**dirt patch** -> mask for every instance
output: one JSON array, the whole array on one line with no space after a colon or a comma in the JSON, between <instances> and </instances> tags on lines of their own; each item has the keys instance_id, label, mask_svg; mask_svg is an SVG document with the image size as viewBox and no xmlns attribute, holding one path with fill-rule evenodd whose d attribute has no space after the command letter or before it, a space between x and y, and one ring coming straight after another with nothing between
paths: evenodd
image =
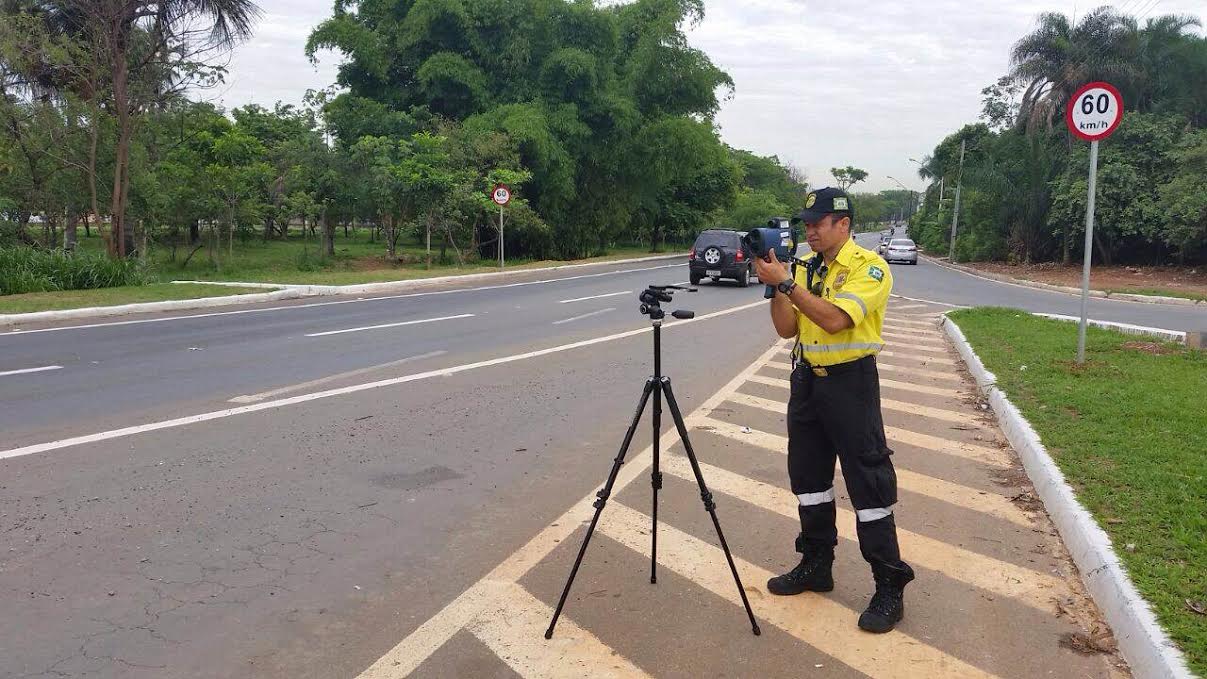
<instances>
[{"instance_id":1,"label":"dirt patch","mask_svg":"<svg viewBox=\"0 0 1207 679\"><path fill-rule=\"evenodd\" d=\"M1124 292L1168 290L1176 293L1207 296L1207 267L1147 266L1093 266L1091 276L1092 289ZM965 264L977 270L1055 285L1079 287L1081 280L1081 265L1064 265L1052 263L1025 265L1014 265L992 262L978 262Z\"/></svg>"},{"instance_id":2,"label":"dirt patch","mask_svg":"<svg viewBox=\"0 0 1207 679\"><path fill-rule=\"evenodd\" d=\"M1159 343L1138 341L1131 341L1123 344L1122 347L1125 349L1133 350L1155 355L1159 355L1175 353L1175 350Z\"/></svg>"}]
</instances>

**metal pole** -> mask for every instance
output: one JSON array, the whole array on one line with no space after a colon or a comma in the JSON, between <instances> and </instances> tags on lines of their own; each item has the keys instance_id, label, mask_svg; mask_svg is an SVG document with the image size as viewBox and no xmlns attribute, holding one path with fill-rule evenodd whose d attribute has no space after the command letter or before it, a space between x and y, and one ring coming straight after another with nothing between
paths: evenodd
<instances>
[{"instance_id":1,"label":"metal pole","mask_svg":"<svg viewBox=\"0 0 1207 679\"><path fill-rule=\"evenodd\" d=\"M961 140L961 147L959 167L951 231L951 235L949 253L949 261L955 262L955 249L958 218L960 206L960 200L962 184L962 169L965 152L965 140Z\"/></svg>"},{"instance_id":2,"label":"metal pole","mask_svg":"<svg viewBox=\"0 0 1207 679\"><path fill-rule=\"evenodd\" d=\"M499 236L499 267L504 268L504 241L503 237L504 227L504 207L500 205Z\"/></svg>"},{"instance_id":3,"label":"metal pole","mask_svg":"<svg viewBox=\"0 0 1207 679\"><path fill-rule=\"evenodd\" d=\"M1078 337L1077 356L1076 360L1078 364L1083 364L1085 359L1085 347L1088 310L1089 284L1092 255L1093 233L1096 187L1096 177L1099 141L1091 141L1088 187L1082 279L1081 308Z\"/></svg>"}]
</instances>

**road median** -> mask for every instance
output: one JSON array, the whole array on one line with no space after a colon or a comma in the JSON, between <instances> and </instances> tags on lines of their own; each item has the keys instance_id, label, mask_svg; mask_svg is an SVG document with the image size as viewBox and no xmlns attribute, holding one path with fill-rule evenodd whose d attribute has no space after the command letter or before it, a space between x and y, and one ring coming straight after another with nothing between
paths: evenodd
<instances>
[{"instance_id":1,"label":"road median","mask_svg":"<svg viewBox=\"0 0 1207 679\"><path fill-rule=\"evenodd\" d=\"M681 253L627 259L575 262L550 267L509 269L498 271L346 285L320 285L227 281L176 281L154 287L177 287L184 299L172 299L170 290L162 301L129 303L117 303L66 309L51 309L28 312L0 314L0 327L22 324L120 316L141 313L190 310L278 301L319 296L384 294L426 290L455 283L480 283L503 280L525 274L562 272L568 270L609 265L623 265L684 259ZM206 287L216 287L216 295L203 297ZM241 294L229 295L224 288L246 290ZM270 292L253 292L254 289L270 289Z\"/></svg>"},{"instance_id":2,"label":"road median","mask_svg":"<svg viewBox=\"0 0 1207 679\"><path fill-rule=\"evenodd\" d=\"M1105 614L1136 676L1182 678L1207 672L1207 629L1200 611L1207 582L1207 519L1200 510L1207 495L1206 477L1187 470L1202 470L1207 438L1201 415L1187 408L1207 386L1207 359L1202 352L1169 343L1140 341L1120 333L1091 328L1088 335L1088 361L1082 366L1072 362L1077 327L1014 310L983 308L950 312L944 326L992 407L1075 560L1089 591Z\"/></svg>"}]
</instances>

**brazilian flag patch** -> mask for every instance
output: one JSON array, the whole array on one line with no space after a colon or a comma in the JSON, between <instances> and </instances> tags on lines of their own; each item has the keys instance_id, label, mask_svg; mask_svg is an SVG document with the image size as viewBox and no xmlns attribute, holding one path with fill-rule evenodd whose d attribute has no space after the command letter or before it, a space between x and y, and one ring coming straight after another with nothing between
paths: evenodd
<instances>
[{"instance_id":1,"label":"brazilian flag patch","mask_svg":"<svg viewBox=\"0 0 1207 679\"><path fill-rule=\"evenodd\" d=\"M884 274L884 271L877 266L874 265L869 267L868 272L869 276L874 279L878 282L882 282Z\"/></svg>"}]
</instances>

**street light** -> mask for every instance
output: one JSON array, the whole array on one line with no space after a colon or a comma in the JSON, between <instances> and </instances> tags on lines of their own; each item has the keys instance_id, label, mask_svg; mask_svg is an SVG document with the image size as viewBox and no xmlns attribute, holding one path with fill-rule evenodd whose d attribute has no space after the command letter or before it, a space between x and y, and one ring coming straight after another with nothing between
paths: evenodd
<instances>
[{"instance_id":1,"label":"street light","mask_svg":"<svg viewBox=\"0 0 1207 679\"><path fill-rule=\"evenodd\" d=\"M939 200L941 205L944 198L944 177L940 174L940 195ZM925 163L913 158L909 158L908 160L918 165L921 169L925 169ZM931 185L933 186L933 182Z\"/></svg>"}]
</instances>

